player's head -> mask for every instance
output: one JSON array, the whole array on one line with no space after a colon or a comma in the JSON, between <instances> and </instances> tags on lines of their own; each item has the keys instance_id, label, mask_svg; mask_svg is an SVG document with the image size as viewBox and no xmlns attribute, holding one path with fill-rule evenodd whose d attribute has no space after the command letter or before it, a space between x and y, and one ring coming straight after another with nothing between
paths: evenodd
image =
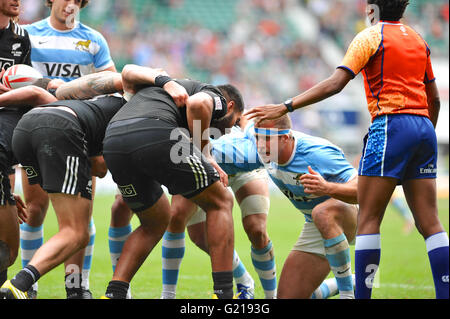
<instances>
[{"instance_id":1,"label":"player's head","mask_svg":"<svg viewBox=\"0 0 450 319\"><path fill-rule=\"evenodd\" d=\"M292 149L288 145L292 143L292 132L291 134L292 123L290 118L287 114L277 119L263 121L255 125L255 134L258 153L263 160L267 162L270 161L279 163L285 159L289 158L292 153Z\"/></svg>"},{"instance_id":2,"label":"player's head","mask_svg":"<svg viewBox=\"0 0 450 319\"><path fill-rule=\"evenodd\" d=\"M89 2L89 0L45 0L45 5L51 9L51 17L55 19L60 23L66 25L70 29L73 25L74 18L77 16L78 11L86 6Z\"/></svg>"},{"instance_id":3,"label":"player's head","mask_svg":"<svg viewBox=\"0 0 450 319\"><path fill-rule=\"evenodd\" d=\"M90 1L91 0L45 0L45 5L50 8L52 8L53 4L54 3L65 2L69 3L67 4L74 3L75 5L79 5L80 8L84 8Z\"/></svg>"},{"instance_id":4,"label":"player's head","mask_svg":"<svg viewBox=\"0 0 450 319\"><path fill-rule=\"evenodd\" d=\"M0 15L1 15L14 19L18 17L20 12L20 0L0 0Z\"/></svg>"},{"instance_id":5,"label":"player's head","mask_svg":"<svg viewBox=\"0 0 450 319\"><path fill-rule=\"evenodd\" d=\"M225 98L227 102L227 111L226 115L219 119L215 120L211 123L211 127L217 128L224 134L226 129L234 126L237 122L241 116L244 110L244 102L241 94L239 90L234 86L230 84L226 84L217 86Z\"/></svg>"},{"instance_id":6,"label":"player's head","mask_svg":"<svg viewBox=\"0 0 450 319\"><path fill-rule=\"evenodd\" d=\"M374 5L378 7L379 11L379 20L392 21L398 21L402 18L407 6L409 5L409 0L367 0L368 5Z\"/></svg>"}]
</instances>

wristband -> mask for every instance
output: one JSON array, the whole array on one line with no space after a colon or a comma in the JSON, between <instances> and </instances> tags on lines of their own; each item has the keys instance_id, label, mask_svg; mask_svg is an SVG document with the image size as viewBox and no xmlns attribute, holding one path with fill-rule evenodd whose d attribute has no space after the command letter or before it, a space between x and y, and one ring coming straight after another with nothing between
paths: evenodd
<instances>
[{"instance_id":1,"label":"wristband","mask_svg":"<svg viewBox=\"0 0 450 319\"><path fill-rule=\"evenodd\" d=\"M283 103L288 110L289 112L293 112L294 111L293 107L293 103L292 99L289 99L287 100Z\"/></svg>"},{"instance_id":2,"label":"wristband","mask_svg":"<svg viewBox=\"0 0 450 319\"><path fill-rule=\"evenodd\" d=\"M166 75L158 75L155 79L155 85L159 87L163 88L164 85L169 82L173 79Z\"/></svg>"}]
</instances>

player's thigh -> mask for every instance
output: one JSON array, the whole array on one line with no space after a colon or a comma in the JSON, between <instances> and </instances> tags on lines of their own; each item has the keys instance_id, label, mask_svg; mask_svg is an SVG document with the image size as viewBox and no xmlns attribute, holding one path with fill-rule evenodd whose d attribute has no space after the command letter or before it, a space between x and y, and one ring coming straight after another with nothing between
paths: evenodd
<instances>
[{"instance_id":1,"label":"player's thigh","mask_svg":"<svg viewBox=\"0 0 450 319\"><path fill-rule=\"evenodd\" d=\"M310 253L296 250L292 250L288 256L283 266L280 276L278 287L277 298L282 299L305 299L310 298L315 289L316 289L327 276L330 270L329 265L325 257Z\"/></svg>"}]
</instances>

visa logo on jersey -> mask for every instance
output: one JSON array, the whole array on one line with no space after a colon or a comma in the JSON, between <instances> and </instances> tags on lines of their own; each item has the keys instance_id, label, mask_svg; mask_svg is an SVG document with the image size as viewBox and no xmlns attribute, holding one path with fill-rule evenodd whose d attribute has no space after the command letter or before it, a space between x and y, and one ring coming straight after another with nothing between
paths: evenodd
<instances>
[{"instance_id":1,"label":"visa logo on jersey","mask_svg":"<svg viewBox=\"0 0 450 319\"><path fill-rule=\"evenodd\" d=\"M45 72L48 76L55 77L64 77L77 78L82 76L80 68L80 66L76 64L53 63L42 63L45 67Z\"/></svg>"}]
</instances>

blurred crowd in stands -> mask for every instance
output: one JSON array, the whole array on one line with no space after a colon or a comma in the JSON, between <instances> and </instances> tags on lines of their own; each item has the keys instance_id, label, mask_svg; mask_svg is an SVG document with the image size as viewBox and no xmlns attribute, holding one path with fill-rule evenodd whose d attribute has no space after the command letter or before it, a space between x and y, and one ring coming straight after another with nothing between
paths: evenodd
<instances>
[{"instance_id":1,"label":"blurred crowd in stands","mask_svg":"<svg viewBox=\"0 0 450 319\"><path fill-rule=\"evenodd\" d=\"M336 41L343 53L353 37L366 26L364 15L367 0L158 0L91 0L89 5L81 11L81 21L102 33L108 42L118 70L128 63L165 68L173 77L187 77L216 84L230 82L241 88L248 107L262 104L280 102L307 89L330 74L336 66L327 64L322 57L321 52L315 42L304 41L298 36L286 15L292 6L302 6L320 22L320 35L327 35ZM448 0L412 0L406 14L406 22L420 32L430 45L434 56L448 57L449 35ZM21 17L21 23L31 23L48 15L48 9L43 6L44 0L22 0L24 11Z\"/></svg>"}]
</instances>

